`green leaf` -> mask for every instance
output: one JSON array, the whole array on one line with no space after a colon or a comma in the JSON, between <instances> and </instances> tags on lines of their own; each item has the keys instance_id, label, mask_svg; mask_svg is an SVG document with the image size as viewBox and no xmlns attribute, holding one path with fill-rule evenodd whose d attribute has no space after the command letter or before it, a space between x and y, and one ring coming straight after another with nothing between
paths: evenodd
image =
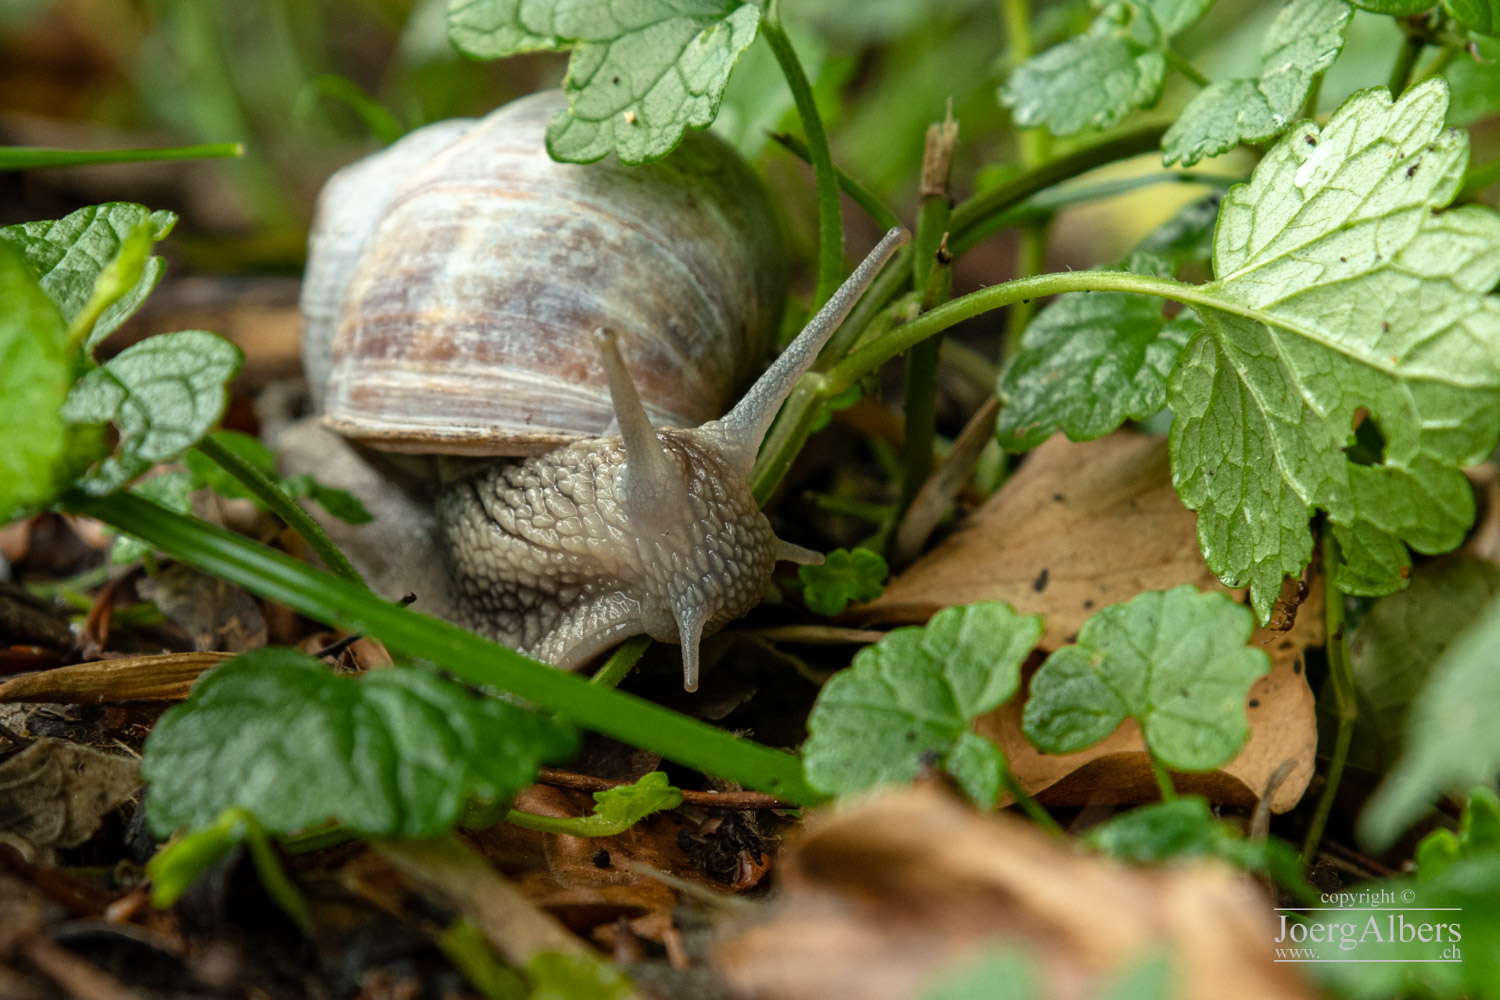
<instances>
[{"instance_id":1,"label":"green leaf","mask_svg":"<svg viewBox=\"0 0 1500 1000\"><path fill-rule=\"evenodd\" d=\"M1500 599L1492 600L1478 622L1463 631L1433 666L1432 674L1407 716L1405 753L1370 800L1356 827L1362 838L1378 849L1385 847L1422 814L1439 793L1457 792L1493 781L1500 770L1500 726L1495 726L1495 717L1500 708L1500 670L1495 669L1495 651L1500 648Z\"/></svg>"},{"instance_id":2,"label":"green leaf","mask_svg":"<svg viewBox=\"0 0 1500 1000\"><path fill-rule=\"evenodd\" d=\"M132 203L108 203L80 209L57 221L40 221L0 228L0 242L7 243L23 255L46 292L56 304L66 323L72 324L91 299L101 274L121 253L132 233L143 224L151 226L153 241L166 237L177 221L175 213L151 210ZM87 342L91 348L133 314L160 279L165 265L159 257L149 257L135 284L97 318Z\"/></svg>"},{"instance_id":3,"label":"green leaf","mask_svg":"<svg viewBox=\"0 0 1500 1000\"><path fill-rule=\"evenodd\" d=\"M244 808L272 833L290 832L332 820L355 834L421 837L451 829L467 805L503 803L534 780L539 762L567 757L577 743L571 728L415 667L372 671L358 679L335 675L317 661L291 649L267 647L228 660L198 681L187 701L164 714L147 740L141 773L150 784L147 819L158 834L211 825L227 807Z\"/></svg>"},{"instance_id":4,"label":"green leaf","mask_svg":"<svg viewBox=\"0 0 1500 1000\"><path fill-rule=\"evenodd\" d=\"M158 462L173 460L204 436L222 415L228 401L227 383L238 371L244 356L237 347L215 334L204 331L184 331L151 337L127 349L105 364L88 372L68 395L61 412L64 419L74 423L114 421L120 430L119 450L90 472L83 485L90 493L100 494L112 491Z\"/></svg>"},{"instance_id":5,"label":"green leaf","mask_svg":"<svg viewBox=\"0 0 1500 1000\"><path fill-rule=\"evenodd\" d=\"M1130 716L1140 724L1148 749L1166 765L1180 771L1211 770L1237 754L1249 734L1245 705L1251 683L1270 669L1265 651L1244 646L1254 628L1250 612L1223 593L1201 593L1190 585L1163 592L1155 590L1097 612L1082 627L1076 644L1053 651L1032 679L1023 715L1023 732L1043 753L1069 753L1099 743Z\"/></svg>"},{"instance_id":6,"label":"green leaf","mask_svg":"<svg viewBox=\"0 0 1500 1000\"><path fill-rule=\"evenodd\" d=\"M1442 654L1462 631L1475 622L1494 596L1500 595L1500 568L1485 560L1454 555L1416 567L1408 590L1380 599L1358 625L1348 640L1351 666L1359 701L1359 722L1350 759L1378 772L1389 768L1399 755L1407 712Z\"/></svg>"},{"instance_id":7,"label":"green leaf","mask_svg":"<svg viewBox=\"0 0 1500 1000\"><path fill-rule=\"evenodd\" d=\"M642 776L635 784L621 786L594 793L595 809L590 816L572 818L547 816L511 810L504 818L507 822L530 829L581 837L599 837L614 836L624 832L640 820L654 813L681 805L683 798L681 790L670 785L666 772L654 771Z\"/></svg>"},{"instance_id":8,"label":"green leaf","mask_svg":"<svg viewBox=\"0 0 1500 1000\"><path fill-rule=\"evenodd\" d=\"M808 608L818 615L833 616L842 613L850 602L872 600L881 595L889 569L882 555L859 546L852 551L841 549L828 553L823 564L799 566L798 573L803 586L803 598Z\"/></svg>"},{"instance_id":9,"label":"green leaf","mask_svg":"<svg viewBox=\"0 0 1500 1000\"><path fill-rule=\"evenodd\" d=\"M550 951L535 954L527 964L526 974L533 987L528 1000L624 1000L633 993L632 983L626 975L610 963L590 953L572 954Z\"/></svg>"},{"instance_id":10,"label":"green leaf","mask_svg":"<svg viewBox=\"0 0 1500 1000\"><path fill-rule=\"evenodd\" d=\"M627 165L662 158L677 146L687 128L703 128L713 121L735 60L753 42L759 27L760 7L740 0L621 0L605 5L572 3L554 0L448 0L449 37L460 50L477 58L496 58L532 51L574 49L564 84L570 108L558 115L548 127L547 144L553 159L587 164L614 152Z\"/></svg>"},{"instance_id":11,"label":"green leaf","mask_svg":"<svg viewBox=\"0 0 1500 1000\"><path fill-rule=\"evenodd\" d=\"M192 482L187 474L176 472L167 472L144 480L132 488L131 492L171 510L184 514L190 513ZM130 564L142 560L153 548L142 540L130 535L120 535L115 540L110 553L111 562L117 565Z\"/></svg>"},{"instance_id":12,"label":"green leaf","mask_svg":"<svg viewBox=\"0 0 1500 1000\"><path fill-rule=\"evenodd\" d=\"M280 480L279 484L285 493L294 498L307 497L322 506L327 513L349 524L365 524L374 518L355 495L344 490L323 485L310 474L305 473Z\"/></svg>"},{"instance_id":13,"label":"green leaf","mask_svg":"<svg viewBox=\"0 0 1500 1000\"><path fill-rule=\"evenodd\" d=\"M1159 98L1165 74L1165 60L1161 52L1137 41L1131 27L1145 16L1136 6L1116 3L1105 9L1084 35L1077 36L1038 55L1017 68L1000 92L1001 104L1011 109L1016 126L1026 128L1045 125L1054 135L1065 136L1087 129L1111 128L1134 109L1152 104Z\"/></svg>"},{"instance_id":14,"label":"green leaf","mask_svg":"<svg viewBox=\"0 0 1500 1000\"><path fill-rule=\"evenodd\" d=\"M1122 292L1068 293L1046 308L1026 328L1019 350L1000 373L996 394L1003 403L996 431L1000 444L1010 451L1029 451L1060 430L1076 441L1095 439L1115 429L1128 419L1144 419L1165 408L1168 376L1186 344L1202 326L1190 312L1168 321L1158 298ZM1126 264L1125 270L1157 276L1171 276L1172 264L1158 256L1136 253Z\"/></svg>"},{"instance_id":15,"label":"green leaf","mask_svg":"<svg viewBox=\"0 0 1500 1000\"><path fill-rule=\"evenodd\" d=\"M1463 176L1468 144L1464 132L1443 127L1447 85L1435 79L1414 86L1394 106L1385 90L1362 91L1345 102L1322 130L1304 121L1259 163L1249 184L1234 187L1224 200L1215 240L1215 281L1200 287L1192 301L1206 329L1192 340L1169 381L1173 481L1186 506L1199 512L1197 535L1209 567L1229 586L1248 586L1259 618L1266 620L1285 576L1299 574L1311 556L1310 516L1325 509L1345 552L1338 583L1345 592L1370 594L1400 590L1406 545L1428 554L1459 544L1473 515L1473 494L1458 467L1486 457L1495 446L1500 415L1500 301L1488 293L1500 278L1500 215L1479 205L1437 212L1452 199ZM1346 453L1365 414L1386 444L1383 461L1365 465Z\"/></svg>"},{"instance_id":16,"label":"green leaf","mask_svg":"<svg viewBox=\"0 0 1500 1000\"><path fill-rule=\"evenodd\" d=\"M58 414L75 376L62 318L19 255L0 242L0 341L0 441L6 442L0 449L0 524L8 523L48 504L70 479L65 472L69 447L69 429Z\"/></svg>"},{"instance_id":17,"label":"green leaf","mask_svg":"<svg viewBox=\"0 0 1500 1000\"><path fill-rule=\"evenodd\" d=\"M1474 32L1491 36L1500 35L1500 0L1443 0L1443 7L1453 18Z\"/></svg>"},{"instance_id":18,"label":"green leaf","mask_svg":"<svg viewBox=\"0 0 1500 1000\"><path fill-rule=\"evenodd\" d=\"M1212 259L1214 233L1222 197L1219 193L1213 193L1187 205L1166 222L1151 232L1136 247L1137 252L1164 257L1173 264L1173 273L1186 263L1209 263Z\"/></svg>"},{"instance_id":19,"label":"green leaf","mask_svg":"<svg viewBox=\"0 0 1500 1000\"><path fill-rule=\"evenodd\" d=\"M1449 120L1452 124L1467 125L1500 110L1500 39L1489 37L1472 38L1472 51L1461 51L1445 72L1452 88L1452 102L1449 112Z\"/></svg>"},{"instance_id":20,"label":"green leaf","mask_svg":"<svg viewBox=\"0 0 1500 1000\"><path fill-rule=\"evenodd\" d=\"M1163 137L1163 163L1193 165L1206 156L1217 156L1241 142L1259 142L1272 138L1291 125L1301 109L1314 79L1331 65L1343 47L1345 28L1353 12L1344 0L1295 0L1282 9L1263 39L1261 72L1258 78L1217 81L1199 93Z\"/></svg>"},{"instance_id":21,"label":"green leaf","mask_svg":"<svg viewBox=\"0 0 1500 1000\"><path fill-rule=\"evenodd\" d=\"M808 721L809 738L803 750L809 784L827 793L848 794L876 785L910 783L935 755L979 803L992 806L998 793L1004 757L989 743L969 730L969 721L1006 703L1019 687L1019 667L1043 634L1041 616L1019 616L1007 603L991 602L942 609L924 627L896 628L875 645L859 650L851 667L835 675L822 689Z\"/></svg>"},{"instance_id":22,"label":"green leaf","mask_svg":"<svg viewBox=\"0 0 1500 1000\"><path fill-rule=\"evenodd\" d=\"M1352 0L1355 6L1375 13L1396 16L1404 16L1421 12L1436 6L1436 0Z\"/></svg>"},{"instance_id":23,"label":"green leaf","mask_svg":"<svg viewBox=\"0 0 1500 1000\"><path fill-rule=\"evenodd\" d=\"M1041 986L1041 976L1035 959L1018 946L1008 945L991 949L941 972L934 984L927 987L918 994L920 1000L1038 1000L1045 995Z\"/></svg>"},{"instance_id":24,"label":"green leaf","mask_svg":"<svg viewBox=\"0 0 1500 1000\"><path fill-rule=\"evenodd\" d=\"M1472 790L1462 813L1457 834L1447 829L1435 829L1420 841L1414 854L1419 881L1440 881L1453 864L1487 852L1500 851L1500 799L1490 787L1480 786Z\"/></svg>"},{"instance_id":25,"label":"green leaf","mask_svg":"<svg viewBox=\"0 0 1500 1000\"><path fill-rule=\"evenodd\" d=\"M1147 2L1116 2L1104 7L1087 32L1039 54L1017 68L998 95L1002 105L1010 108L1017 127L1047 126L1054 135L1064 136L1086 129L1109 129L1134 109L1154 104L1161 94L1166 65L1163 49L1168 38L1197 20L1211 5L1211 0L1151 0Z\"/></svg>"},{"instance_id":26,"label":"green leaf","mask_svg":"<svg viewBox=\"0 0 1500 1000\"><path fill-rule=\"evenodd\" d=\"M615 833L622 832L652 813L681 806L683 798L681 790L672 786L665 772L653 771L641 777L635 784L622 786L594 793L596 816Z\"/></svg>"},{"instance_id":27,"label":"green leaf","mask_svg":"<svg viewBox=\"0 0 1500 1000\"><path fill-rule=\"evenodd\" d=\"M1219 858L1245 871L1268 872L1285 884L1303 885L1298 858L1289 845L1277 840L1246 840L1232 824L1216 819L1207 800L1200 796L1184 796L1174 800L1140 806L1123 813L1089 830L1081 840L1084 844L1120 860L1140 864L1205 857Z\"/></svg>"}]
</instances>

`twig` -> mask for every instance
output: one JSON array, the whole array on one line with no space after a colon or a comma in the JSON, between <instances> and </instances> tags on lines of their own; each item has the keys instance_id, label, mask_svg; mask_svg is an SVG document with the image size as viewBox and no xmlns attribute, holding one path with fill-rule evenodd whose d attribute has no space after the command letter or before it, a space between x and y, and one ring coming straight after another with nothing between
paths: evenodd
<instances>
[{"instance_id":1,"label":"twig","mask_svg":"<svg viewBox=\"0 0 1500 1000\"><path fill-rule=\"evenodd\" d=\"M993 436L1000 405L992 395L962 430L942 465L923 485L908 509L897 530L891 555L893 567L899 568L911 562L921 551L933 531L972 474L981 455Z\"/></svg>"}]
</instances>

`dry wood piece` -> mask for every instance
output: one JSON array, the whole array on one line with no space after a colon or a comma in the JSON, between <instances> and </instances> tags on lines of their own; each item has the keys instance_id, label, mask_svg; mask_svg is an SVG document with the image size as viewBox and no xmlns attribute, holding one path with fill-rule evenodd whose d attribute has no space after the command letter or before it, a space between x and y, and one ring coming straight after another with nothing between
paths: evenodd
<instances>
[{"instance_id":1,"label":"dry wood piece","mask_svg":"<svg viewBox=\"0 0 1500 1000\"><path fill-rule=\"evenodd\" d=\"M756 1000L898 1000L919 995L956 965L997 944L1017 946L1038 964L1045 996L1052 1000L1097 996L1101 980L1161 950L1170 959L1180 1000L1310 1000L1312 993L1290 968L1273 963L1272 943L1277 933L1270 907L1251 880L1215 863L1191 863L1158 868L1131 868L1075 849L1008 815L980 815L936 789L917 788L886 795L822 817L782 859L782 894L767 916L725 930L715 950L715 965L739 996Z\"/></svg>"},{"instance_id":2,"label":"dry wood piece","mask_svg":"<svg viewBox=\"0 0 1500 1000\"><path fill-rule=\"evenodd\" d=\"M186 652L182 653L136 656L80 663L20 676L0 684L0 703L39 703L98 704L134 701L174 701L186 698L193 683L203 672L235 654L218 652Z\"/></svg>"},{"instance_id":3,"label":"dry wood piece","mask_svg":"<svg viewBox=\"0 0 1500 1000\"><path fill-rule=\"evenodd\" d=\"M1118 432L1092 442L1073 443L1058 435L1035 450L1005 488L971 516L960 530L887 586L881 598L852 612L857 620L885 624L922 622L944 606L991 600L1004 600L1023 613L1042 613L1047 621L1040 649L1046 653L1073 641L1086 619L1107 605L1131 599L1141 592L1191 584L1203 590L1225 590L1205 565L1195 537L1195 515L1183 507L1171 484L1166 439ZM1224 803L1253 805L1283 762L1294 763L1271 797L1271 809L1279 814L1295 806L1313 775L1316 749L1316 721L1312 694L1304 678L1302 658L1306 646L1322 644L1321 585L1316 580L1290 631L1259 630L1250 640L1271 655L1272 671L1253 685L1247 701L1252 736L1240 755L1215 773L1182 777L1180 786ZM978 724L1010 756L1014 773L1027 790L1049 804L1153 801L1158 794L1136 723L1128 720L1104 742L1077 753L1057 756L1039 754L1020 731L1022 697Z\"/></svg>"}]
</instances>

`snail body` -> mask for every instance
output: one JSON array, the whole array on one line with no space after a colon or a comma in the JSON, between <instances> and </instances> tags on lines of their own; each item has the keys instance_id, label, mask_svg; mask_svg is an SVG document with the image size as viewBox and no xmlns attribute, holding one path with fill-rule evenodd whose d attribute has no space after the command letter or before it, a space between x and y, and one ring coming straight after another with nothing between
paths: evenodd
<instances>
[{"instance_id":1,"label":"snail body","mask_svg":"<svg viewBox=\"0 0 1500 1000\"><path fill-rule=\"evenodd\" d=\"M778 540L751 494L747 480L760 442L784 399L874 274L906 236L894 229L786 351L730 409L732 391L761 363L779 308L781 269L773 218L754 177L725 145L700 132L664 165L555 165L543 149L544 130L562 97L549 94L522 99L477 124L443 123L423 131L335 177L321 197L303 299L305 364L327 427L365 448L436 455L530 457L481 463L445 461L428 478L430 510L397 519L410 551L440 552L447 586L423 607L544 661L573 668L634 633L682 644L685 686L697 689L699 639L758 603L778 559L817 563L822 556Z\"/></svg>"}]
</instances>

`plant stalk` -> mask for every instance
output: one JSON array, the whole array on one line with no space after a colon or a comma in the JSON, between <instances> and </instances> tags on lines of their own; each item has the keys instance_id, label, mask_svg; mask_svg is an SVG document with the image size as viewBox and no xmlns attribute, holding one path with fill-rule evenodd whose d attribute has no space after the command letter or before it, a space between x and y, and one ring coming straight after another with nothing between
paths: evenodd
<instances>
[{"instance_id":1,"label":"plant stalk","mask_svg":"<svg viewBox=\"0 0 1500 1000\"><path fill-rule=\"evenodd\" d=\"M360 585L311 566L231 532L172 512L128 492L95 498L74 490L63 498L64 509L94 517L117 529L141 538L171 556L324 623L356 633L373 635L407 656L429 659L465 681L508 691L577 724L676 761L805 807L827 799L807 784L797 756L748 741L630 694L593 685L576 675L542 664L451 624L418 613L382 599Z\"/></svg>"},{"instance_id":2,"label":"plant stalk","mask_svg":"<svg viewBox=\"0 0 1500 1000\"><path fill-rule=\"evenodd\" d=\"M899 217L865 186L841 169L835 168L840 189L865 211L883 232L900 225ZM811 152L806 142L797 136L782 132L771 132L770 138L798 158L811 165L813 161Z\"/></svg>"},{"instance_id":3,"label":"plant stalk","mask_svg":"<svg viewBox=\"0 0 1500 1000\"><path fill-rule=\"evenodd\" d=\"M1408 86L1414 69L1419 58L1426 45L1426 41L1414 31L1407 31L1403 42L1391 71L1388 87L1393 99L1399 98Z\"/></svg>"},{"instance_id":4,"label":"plant stalk","mask_svg":"<svg viewBox=\"0 0 1500 1000\"><path fill-rule=\"evenodd\" d=\"M590 679L589 684L611 689L617 687L632 670L652 643L651 637L643 634L631 637L619 646L610 656L603 665Z\"/></svg>"},{"instance_id":5,"label":"plant stalk","mask_svg":"<svg viewBox=\"0 0 1500 1000\"><path fill-rule=\"evenodd\" d=\"M178 147L104 150L69 150L35 147L0 147L0 171L24 170L85 165L129 163L214 158L236 158L244 155L244 143L229 142Z\"/></svg>"},{"instance_id":6,"label":"plant stalk","mask_svg":"<svg viewBox=\"0 0 1500 1000\"><path fill-rule=\"evenodd\" d=\"M1168 48L1162 52L1167 66L1174 70L1187 79L1201 88L1210 86L1210 82L1207 78L1181 56L1172 49Z\"/></svg>"},{"instance_id":7,"label":"plant stalk","mask_svg":"<svg viewBox=\"0 0 1500 1000\"><path fill-rule=\"evenodd\" d=\"M771 0L762 22L762 31L773 51L792 92L795 104L806 134L815 176L819 221L819 248L817 284L812 309L814 313L825 304L841 283L843 271L843 236L838 182L826 133L817 108L811 85L780 20L780 0Z\"/></svg>"},{"instance_id":8,"label":"plant stalk","mask_svg":"<svg viewBox=\"0 0 1500 1000\"><path fill-rule=\"evenodd\" d=\"M1334 694L1338 720L1335 743L1322 790L1305 838L1300 859L1305 868L1314 859L1333 806L1346 762L1358 713L1358 707L1345 627L1344 596L1335 583L1340 551L1331 526L1325 520L1321 535L1325 640L1330 680Z\"/></svg>"}]
</instances>

